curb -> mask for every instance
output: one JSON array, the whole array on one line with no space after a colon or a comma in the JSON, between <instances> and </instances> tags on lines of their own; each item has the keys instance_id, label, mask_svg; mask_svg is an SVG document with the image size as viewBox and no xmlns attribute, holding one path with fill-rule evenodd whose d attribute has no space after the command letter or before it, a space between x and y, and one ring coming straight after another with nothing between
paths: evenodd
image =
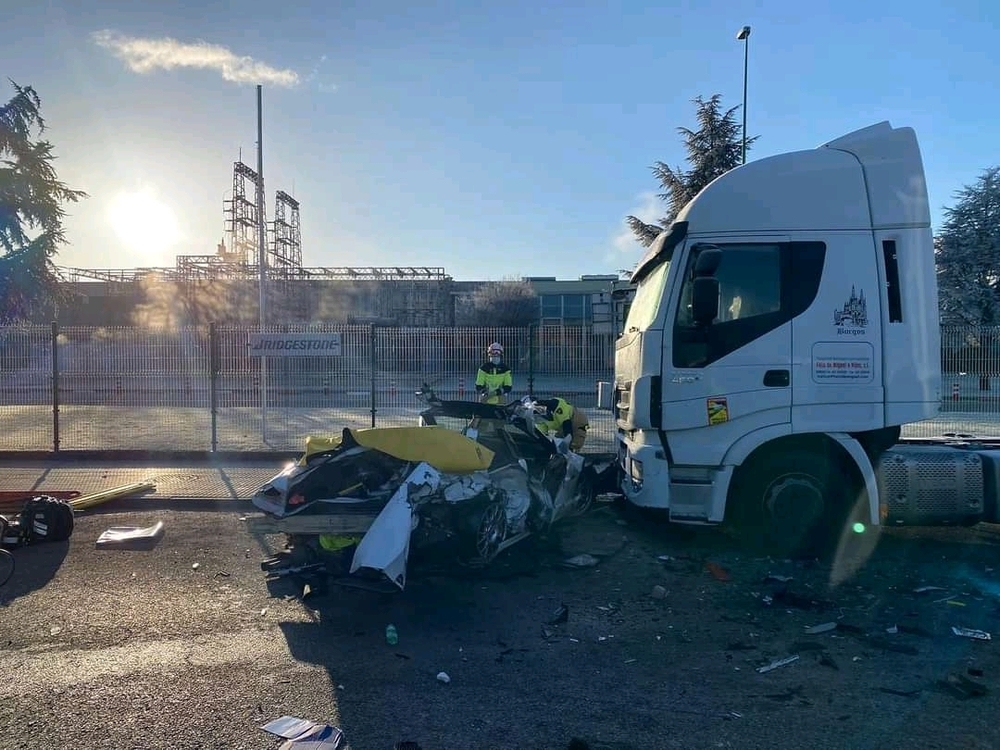
<instances>
[{"instance_id":1,"label":"curb","mask_svg":"<svg viewBox=\"0 0 1000 750\"><path fill-rule=\"evenodd\" d=\"M127 450L61 450L57 451L0 451L0 463L6 464L43 463L108 463L121 464L134 463L139 464L160 463L166 465L174 465L179 463L208 466L248 464L277 463L295 460L301 455L301 451L185 451Z\"/></svg>"}]
</instances>

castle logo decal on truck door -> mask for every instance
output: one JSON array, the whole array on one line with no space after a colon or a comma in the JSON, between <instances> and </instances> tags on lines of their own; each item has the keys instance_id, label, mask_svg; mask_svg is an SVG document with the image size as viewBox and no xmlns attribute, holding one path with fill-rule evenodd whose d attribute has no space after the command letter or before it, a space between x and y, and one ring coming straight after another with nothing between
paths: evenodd
<instances>
[{"instance_id":1,"label":"castle logo decal on truck door","mask_svg":"<svg viewBox=\"0 0 1000 750\"><path fill-rule=\"evenodd\" d=\"M838 335L851 336L865 335L868 324L867 302L863 290L859 293L852 284L850 296L844 306L834 311L834 323L837 328Z\"/></svg>"}]
</instances>

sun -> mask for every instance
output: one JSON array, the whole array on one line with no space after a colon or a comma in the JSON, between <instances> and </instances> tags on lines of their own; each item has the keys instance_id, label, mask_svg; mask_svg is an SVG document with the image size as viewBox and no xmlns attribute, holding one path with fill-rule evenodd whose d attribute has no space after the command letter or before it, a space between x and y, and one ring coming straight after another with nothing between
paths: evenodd
<instances>
[{"instance_id":1,"label":"sun","mask_svg":"<svg viewBox=\"0 0 1000 750\"><path fill-rule=\"evenodd\" d=\"M178 223L171 209L147 188L138 191L121 193L115 197L109 208L108 217L111 227L128 251L150 264L163 263L166 259L167 251L180 241L180 233Z\"/></svg>"}]
</instances>

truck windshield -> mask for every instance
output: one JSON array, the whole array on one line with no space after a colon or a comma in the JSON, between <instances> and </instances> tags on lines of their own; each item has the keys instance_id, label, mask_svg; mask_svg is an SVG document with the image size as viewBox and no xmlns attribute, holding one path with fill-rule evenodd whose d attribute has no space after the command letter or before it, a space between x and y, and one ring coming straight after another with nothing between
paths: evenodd
<instances>
[{"instance_id":1,"label":"truck windshield","mask_svg":"<svg viewBox=\"0 0 1000 750\"><path fill-rule=\"evenodd\" d=\"M658 265L639 283L630 308L626 324L626 332L642 331L647 329L653 322L657 315L661 301L664 295L664 289L671 260L665 260Z\"/></svg>"}]
</instances>

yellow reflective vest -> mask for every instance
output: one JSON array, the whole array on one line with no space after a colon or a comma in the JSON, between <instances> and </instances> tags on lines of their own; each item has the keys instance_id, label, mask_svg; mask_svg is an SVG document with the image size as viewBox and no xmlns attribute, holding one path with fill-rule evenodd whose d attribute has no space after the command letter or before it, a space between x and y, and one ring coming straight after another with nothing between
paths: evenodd
<instances>
[{"instance_id":1,"label":"yellow reflective vest","mask_svg":"<svg viewBox=\"0 0 1000 750\"><path fill-rule=\"evenodd\" d=\"M488 362L481 365L477 373L475 385L477 394L488 394L485 403L492 404L499 404L501 396L496 392L499 391L504 395L509 394L512 390L512 374L510 369L503 363L496 365Z\"/></svg>"},{"instance_id":2,"label":"yellow reflective vest","mask_svg":"<svg viewBox=\"0 0 1000 750\"><path fill-rule=\"evenodd\" d=\"M547 407L551 415L536 421L538 428L544 433L552 431L562 435L569 435L572 430L571 426L566 424L573 417L574 407L563 399L558 397L553 399L541 400L537 403Z\"/></svg>"}]
</instances>

